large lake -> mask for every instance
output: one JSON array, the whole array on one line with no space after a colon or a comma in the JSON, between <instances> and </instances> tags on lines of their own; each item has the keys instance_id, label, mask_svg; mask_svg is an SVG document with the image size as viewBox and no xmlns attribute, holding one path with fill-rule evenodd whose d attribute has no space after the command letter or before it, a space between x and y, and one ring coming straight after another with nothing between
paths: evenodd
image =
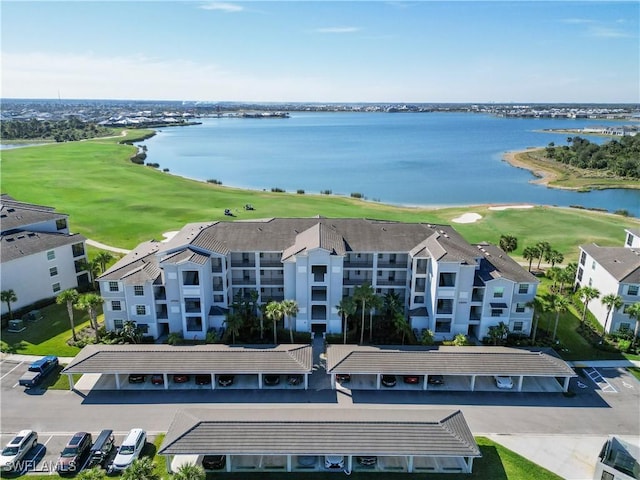
<instances>
[{"instance_id":1,"label":"large lake","mask_svg":"<svg viewBox=\"0 0 640 480\"><path fill-rule=\"evenodd\" d=\"M292 113L288 119L206 118L201 125L161 129L157 135L143 142L148 148L147 162L156 162L174 174L201 180L216 179L225 185L261 190L276 187L292 192L302 188L307 194L330 190L335 194L361 193L369 199L391 204L437 206L497 203L529 203L565 206L576 205L612 210L625 209L640 218L640 190L613 189L581 193L548 188L530 183L532 173L511 166L502 160L504 152L549 144L565 145L568 134L540 132L545 129L578 128L615 122L601 120L535 119L505 118L479 114L450 113ZM599 143L606 140L600 137L587 137Z\"/></svg>"}]
</instances>

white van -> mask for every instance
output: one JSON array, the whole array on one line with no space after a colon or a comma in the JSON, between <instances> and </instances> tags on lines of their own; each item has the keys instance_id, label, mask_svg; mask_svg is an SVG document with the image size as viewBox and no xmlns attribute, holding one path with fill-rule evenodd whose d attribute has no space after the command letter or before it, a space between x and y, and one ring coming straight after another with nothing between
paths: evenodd
<instances>
[{"instance_id":1,"label":"white van","mask_svg":"<svg viewBox=\"0 0 640 480\"><path fill-rule=\"evenodd\" d=\"M124 471L134 460L138 458L146 442L146 432L139 428L135 428L130 431L120 447L119 448L111 466L110 470L115 471Z\"/></svg>"}]
</instances>

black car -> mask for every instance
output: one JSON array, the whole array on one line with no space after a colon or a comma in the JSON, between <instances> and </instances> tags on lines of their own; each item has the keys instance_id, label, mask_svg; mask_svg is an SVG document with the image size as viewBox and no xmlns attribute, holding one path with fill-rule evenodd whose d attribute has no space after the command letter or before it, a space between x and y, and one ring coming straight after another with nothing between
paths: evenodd
<instances>
[{"instance_id":1,"label":"black car","mask_svg":"<svg viewBox=\"0 0 640 480\"><path fill-rule=\"evenodd\" d=\"M211 375L207 374L198 374L200 375L195 375L195 376L194 380L196 385L206 385L211 384Z\"/></svg>"},{"instance_id":2,"label":"black car","mask_svg":"<svg viewBox=\"0 0 640 480\"><path fill-rule=\"evenodd\" d=\"M382 377L381 382L383 386L388 387L392 387L396 385L396 377L393 375L382 375Z\"/></svg>"},{"instance_id":3,"label":"black car","mask_svg":"<svg viewBox=\"0 0 640 480\"><path fill-rule=\"evenodd\" d=\"M365 466L372 466L376 464L377 462L377 457L375 456L359 456L361 457L356 457L356 460L360 465Z\"/></svg>"},{"instance_id":4,"label":"black car","mask_svg":"<svg viewBox=\"0 0 640 480\"><path fill-rule=\"evenodd\" d=\"M304 382L303 381L304 379L303 375L288 375L287 378L287 382L288 384L294 386L299 385Z\"/></svg>"},{"instance_id":5,"label":"black car","mask_svg":"<svg viewBox=\"0 0 640 480\"><path fill-rule=\"evenodd\" d=\"M131 383L144 383L146 380L146 375L142 374L130 374L128 377L128 382Z\"/></svg>"},{"instance_id":6,"label":"black car","mask_svg":"<svg viewBox=\"0 0 640 480\"><path fill-rule=\"evenodd\" d=\"M428 384L435 385L440 385L444 384L444 377L441 375L429 375L428 378Z\"/></svg>"},{"instance_id":7,"label":"black car","mask_svg":"<svg viewBox=\"0 0 640 480\"><path fill-rule=\"evenodd\" d=\"M265 385L270 386L278 385L280 382L280 376L278 375L264 375L263 377L263 381Z\"/></svg>"},{"instance_id":8,"label":"black car","mask_svg":"<svg viewBox=\"0 0 640 480\"><path fill-rule=\"evenodd\" d=\"M351 379L351 378L350 374L336 374L336 380L340 383L348 383Z\"/></svg>"},{"instance_id":9,"label":"black car","mask_svg":"<svg viewBox=\"0 0 640 480\"><path fill-rule=\"evenodd\" d=\"M202 467L206 470L219 470L225 467L226 463L226 455L204 455L202 462Z\"/></svg>"},{"instance_id":10,"label":"black car","mask_svg":"<svg viewBox=\"0 0 640 480\"><path fill-rule=\"evenodd\" d=\"M223 386L229 386L233 384L234 380L234 375L219 375L218 378L218 385Z\"/></svg>"}]
</instances>

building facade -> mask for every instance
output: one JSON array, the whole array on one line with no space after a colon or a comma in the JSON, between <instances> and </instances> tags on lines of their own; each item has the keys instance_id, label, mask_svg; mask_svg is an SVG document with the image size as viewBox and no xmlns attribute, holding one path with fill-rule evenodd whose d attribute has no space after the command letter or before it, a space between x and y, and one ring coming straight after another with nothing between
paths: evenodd
<instances>
[{"instance_id":1,"label":"building facade","mask_svg":"<svg viewBox=\"0 0 640 480\"><path fill-rule=\"evenodd\" d=\"M90 282L89 274L85 269L86 258L85 239L82 235L69 233L68 215L55 212L54 208L21 202L14 199L7 195L2 195L0 200L1 252L1 290L13 290L18 300L11 305L12 311L29 305L37 301L56 296L65 289L88 286ZM8 310L6 303L2 303L2 315Z\"/></svg>"},{"instance_id":2,"label":"building facade","mask_svg":"<svg viewBox=\"0 0 640 480\"><path fill-rule=\"evenodd\" d=\"M299 312L294 320L296 331L342 332L342 322L337 307L343 297L352 296L356 287L368 283L380 297L392 291L400 297L412 328L434 330L437 339L449 339L459 333L479 338L487 335L489 327L504 321L511 331L526 334L530 331L533 312L528 303L535 297L538 280L497 247L488 244L470 245L451 226L356 219L301 218L276 218L253 221L188 224L167 242L148 241L140 245L98 278L101 294L105 300L105 324L109 330L120 329L126 320L135 321L147 335L155 337L172 332L180 332L188 339L203 339L208 330L221 328L234 298L256 290L260 304L288 299L297 301Z\"/></svg>"},{"instance_id":3,"label":"building facade","mask_svg":"<svg viewBox=\"0 0 640 480\"><path fill-rule=\"evenodd\" d=\"M603 327L608 314L608 307L599 300L603 297L610 294L621 296L624 305L619 309L612 311L607 326L607 332L611 333L624 328L634 331L636 321L630 317L626 312L629 307L635 303L640 302L640 231L625 230L625 243L623 247L601 247L595 244L580 246L580 254L576 278L576 287L590 286L600 291L600 299L592 300L589 304L589 309Z\"/></svg>"}]
</instances>

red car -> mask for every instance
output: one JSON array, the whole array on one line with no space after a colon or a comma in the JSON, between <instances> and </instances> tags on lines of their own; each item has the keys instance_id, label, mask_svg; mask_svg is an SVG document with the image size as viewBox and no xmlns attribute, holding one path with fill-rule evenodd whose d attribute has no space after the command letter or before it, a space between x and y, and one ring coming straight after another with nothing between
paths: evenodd
<instances>
[{"instance_id":1,"label":"red car","mask_svg":"<svg viewBox=\"0 0 640 480\"><path fill-rule=\"evenodd\" d=\"M174 375L173 376L173 382L176 383L185 383L189 381L190 380L190 376L185 374L176 374Z\"/></svg>"},{"instance_id":2,"label":"red car","mask_svg":"<svg viewBox=\"0 0 640 480\"><path fill-rule=\"evenodd\" d=\"M418 384L419 382L419 376L412 375L408 375L403 377L403 382L407 384Z\"/></svg>"},{"instance_id":3,"label":"red car","mask_svg":"<svg viewBox=\"0 0 640 480\"><path fill-rule=\"evenodd\" d=\"M155 374L151 376L151 383L154 385L160 385L164 384L164 376L161 374Z\"/></svg>"}]
</instances>

